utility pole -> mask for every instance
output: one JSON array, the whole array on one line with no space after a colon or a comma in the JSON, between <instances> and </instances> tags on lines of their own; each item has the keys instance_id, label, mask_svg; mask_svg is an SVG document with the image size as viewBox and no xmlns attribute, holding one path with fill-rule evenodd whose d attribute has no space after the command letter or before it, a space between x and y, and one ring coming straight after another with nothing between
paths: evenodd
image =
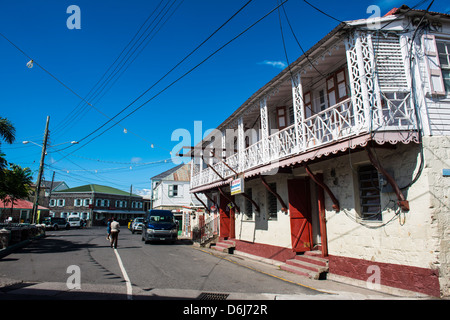
<instances>
[{"instance_id":1,"label":"utility pole","mask_svg":"<svg viewBox=\"0 0 450 320\"><path fill-rule=\"evenodd\" d=\"M41 155L39 171L36 186L35 198L32 211L32 223L36 223L38 204L40 191L41 187L41 183L43 171L44 161L45 157L48 138L49 130L48 131L49 125L49 120L50 118L51 117L47 116L46 125L44 134L44 138Z\"/></svg>"}]
</instances>

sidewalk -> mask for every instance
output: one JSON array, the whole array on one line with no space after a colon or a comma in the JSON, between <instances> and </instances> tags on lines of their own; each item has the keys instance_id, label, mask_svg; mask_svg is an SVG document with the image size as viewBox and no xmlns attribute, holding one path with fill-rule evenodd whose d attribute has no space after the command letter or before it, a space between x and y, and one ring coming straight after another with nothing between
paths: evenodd
<instances>
[{"instance_id":1,"label":"sidewalk","mask_svg":"<svg viewBox=\"0 0 450 320\"><path fill-rule=\"evenodd\" d=\"M362 287L355 286L332 280L315 280L279 269L280 262L265 259L236 251L232 254L223 253L212 249L200 247L193 245L192 248L225 260L256 272L304 287L315 290L319 293L313 295L303 294L290 294L270 293L270 288L264 293L210 292L206 293L198 290L155 288L147 290L134 286L132 288L132 300L139 300L147 299L154 300L176 300L185 299L194 300L205 299L214 300L219 298L229 300L393 300L416 299L426 300L435 298L410 292L394 295L372 290ZM0 277L0 300L25 300L29 299L48 300L127 300L127 294L125 286L103 285L82 284L80 289L68 289L66 283L53 282L35 283L26 283L19 280Z\"/></svg>"}]
</instances>

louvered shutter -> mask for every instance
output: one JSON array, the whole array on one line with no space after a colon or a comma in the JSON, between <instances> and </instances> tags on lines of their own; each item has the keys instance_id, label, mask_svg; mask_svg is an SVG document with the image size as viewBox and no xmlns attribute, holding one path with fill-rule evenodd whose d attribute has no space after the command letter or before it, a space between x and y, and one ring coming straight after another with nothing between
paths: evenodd
<instances>
[{"instance_id":1,"label":"louvered shutter","mask_svg":"<svg viewBox=\"0 0 450 320\"><path fill-rule=\"evenodd\" d=\"M424 54L426 58L426 62L428 70L429 79L431 94L436 95L445 95L445 89L437 48L434 35L422 35L422 42Z\"/></svg>"}]
</instances>

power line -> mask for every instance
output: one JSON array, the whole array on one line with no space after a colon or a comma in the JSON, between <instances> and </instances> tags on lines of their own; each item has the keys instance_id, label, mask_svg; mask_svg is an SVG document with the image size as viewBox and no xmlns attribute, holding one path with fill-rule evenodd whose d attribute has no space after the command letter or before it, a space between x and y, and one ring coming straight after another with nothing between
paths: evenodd
<instances>
[{"instance_id":1,"label":"power line","mask_svg":"<svg viewBox=\"0 0 450 320\"><path fill-rule=\"evenodd\" d=\"M151 86L113 117L102 125L83 138L77 141L82 141L86 139L104 127L110 122L124 112L160 82L164 79L181 64L193 54L228 23L247 6L254 0L250 0L246 3L226 21L193 50L173 67L163 76L156 82ZM155 95L133 111L114 124L106 130L101 133L90 140L85 144L74 151L72 153L80 149L122 121L141 108L149 102L164 92L180 80L197 68L222 49L241 35L247 31L257 23L266 17L276 9L275 8L243 32L214 52L201 62L177 79L160 91ZM62 149L60 150L65 150L71 146ZM283 3L287 2L289 0L285 0Z\"/></svg>"},{"instance_id":2,"label":"power line","mask_svg":"<svg viewBox=\"0 0 450 320\"><path fill-rule=\"evenodd\" d=\"M133 38L122 51L111 66L108 69L97 83L91 90L92 91L100 82L119 59L125 50L129 47L125 55L123 56L110 74L92 94L89 100L94 101L96 98L95 104L97 104L104 95L109 91L128 68L142 52L142 51L168 21L183 2L183 0L178 5L166 19L162 24L160 24L163 18L165 18L168 13L177 0L174 0L167 10L163 13L169 2L165 5L135 42L130 47L130 45L140 32L150 18L155 12L159 6L152 12L136 33ZM128 62L129 60L144 43L153 32L153 35L145 44L140 51L136 54L131 62ZM94 106L95 105L89 105L92 107L102 115L111 120L109 116ZM135 135L145 141L149 143L149 141L140 136L128 129L122 126L127 131ZM152 29L151 31L147 33L148 29L153 25L156 20L162 13L162 16ZM85 110L87 106L83 106L82 112ZM111 85L107 88L108 84L113 81ZM156 32L155 30L158 25L160 25ZM72 125L76 123L71 120ZM146 34L143 40L140 39ZM103 91L103 95L99 96ZM83 116L80 114L75 116ZM66 127L67 130L70 127ZM62 125L64 125L63 121Z\"/></svg>"}]
</instances>

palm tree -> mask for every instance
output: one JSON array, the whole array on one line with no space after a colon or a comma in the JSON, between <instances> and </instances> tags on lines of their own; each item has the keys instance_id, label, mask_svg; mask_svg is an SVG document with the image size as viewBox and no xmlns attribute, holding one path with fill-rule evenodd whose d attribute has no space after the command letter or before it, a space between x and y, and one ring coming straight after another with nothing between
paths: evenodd
<instances>
[{"instance_id":1,"label":"palm tree","mask_svg":"<svg viewBox=\"0 0 450 320\"><path fill-rule=\"evenodd\" d=\"M15 129L11 122L7 119L2 117L0 117L0 147L1 145L1 139L9 144L13 143L15 139ZM4 157L5 156L0 150L0 180L2 177L3 169L7 166L7 162Z\"/></svg>"},{"instance_id":2,"label":"palm tree","mask_svg":"<svg viewBox=\"0 0 450 320\"><path fill-rule=\"evenodd\" d=\"M11 145L14 142L15 138L15 129L11 122L7 119L2 117L0 117L0 138Z\"/></svg>"},{"instance_id":3,"label":"palm tree","mask_svg":"<svg viewBox=\"0 0 450 320\"><path fill-rule=\"evenodd\" d=\"M10 164L8 169L8 163L5 159L3 154L0 151L0 198L5 202L11 202L11 212L15 201L14 200L27 197L32 181L32 174L30 168L22 168L18 165ZM6 118L0 117L0 145L2 140L10 144L14 143L16 130L10 121Z\"/></svg>"},{"instance_id":4,"label":"palm tree","mask_svg":"<svg viewBox=\"0 0 450 320\"><path fill-rule=\"evenodd\" d=\"M17 199L25 198L28 196L32 182L32 173L30 168L23 168L18 165L10 164L10 170L4 170L4 178L2 187L0 191L0 198L2 198L5 203L11 203L11 215L12 213L14 204Z\"/></svg>"}]
</instances>

